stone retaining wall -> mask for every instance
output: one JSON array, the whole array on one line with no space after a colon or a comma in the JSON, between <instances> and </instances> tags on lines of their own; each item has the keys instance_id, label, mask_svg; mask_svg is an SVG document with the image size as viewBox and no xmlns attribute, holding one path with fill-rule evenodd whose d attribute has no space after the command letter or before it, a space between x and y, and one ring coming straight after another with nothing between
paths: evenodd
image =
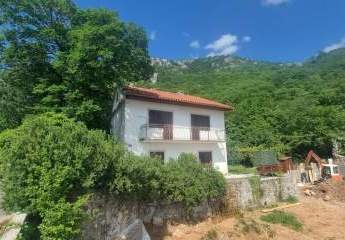
<instances>
[{"instance_id":1,"label":"stone retaining wall","mask_svg":"<svg viewBox=\"0 0 345 240\"><path fill-rule=\"evenodd\" d=\"M293 170L290 174L280 177L261 177L257 176L227 177L227 183L228 201L230 205L236 206L241 209L262 207L273 204L282 200L286 199L290 196L297 197L297 175Z\"/></svg>"},{"instance_id":2,"label":"stone retaining wall","mask_svg":"<svg viewBox=\"0 0 345 240\"><path fill-rule=\"evenodd\" d=\"M114 198L107 196L95 196L89 203L87 211L90 213L92 219L83 229L83 239L88 240L94 239L103 240L113 240L123 232L127 227L138 219L142 220L147 225L153 225L159 227L163 227L167 221L174 221L178 222L185 221L194 221L204 219L214 215L221 210L223 200L205 202L189 211L180 204L172 204L156 203L144 204L139 202L129 201L120 201Z\"/></svg>"},{"instance_id":3,"label":"stone retaining wall","mask_svg":"<svg viewBox=\"0 0 345 240\"><path fill-rule=\"evenodd\" d=\"M292 173L282 177L265 177L253 176L233 177L227 178L227 193L226 198L208 202L204 202L190 211L188 211L180 204L171 204L157 203L145 204L137 202L125 201L121 202L109 196L96 196L89 202L88 211L92 217L92 221L87 224L83 231L84 234L83 239L89 240L93 239L106 240L111 240L127 228L129 224L133 223L138 219L142 220L146 225L153 225L163 228L167 221L181 222L188 220L196 221L210 217L220 213L220 212L259 207L273 204L291 196L296 196L297 191L296 176Z\"/></svg>"}]
</instances>

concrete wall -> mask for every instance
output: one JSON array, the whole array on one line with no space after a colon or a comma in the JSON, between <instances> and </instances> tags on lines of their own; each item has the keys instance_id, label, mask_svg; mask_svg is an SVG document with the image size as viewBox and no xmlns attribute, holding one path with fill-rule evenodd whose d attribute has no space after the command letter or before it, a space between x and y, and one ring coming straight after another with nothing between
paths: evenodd
<instances>
[{"instance_id":1,"label":"concrete wall","mask_svg":"<svg viewBox=\"0 0 345 240\"><path fill-rule=\"evenodd\" d=\"M229 203L241 209L261 207L268 206L288 198L290 196L297 196L297 179L296 175L293 170L291 173L282 177L261 177L257 176L229 177L227 179L228 195L228 199Z\"/></svg>"},{"instance_id":2,"label":"concrete wall","mask_svg":"<svg viewBox=\"0 0 345 240\"><path fill-rule=\"evenodd\" d=\"M182 153L192 153L197 155L199 151L212 151L213 166L220 171L225 174L228 172L227 165L227 153L225 140L224 142L199 142L187 141L181 142L175 141L163 142L143 142L139 140L141 126L148 123L148 116L149 110L160 110L173 112L173 124L176 126L187 127L191 127L191 114L210 115L210 127L217 129L225 129L224 122L224 112L215 110L206 109L183 106L167 104L148 102L129 99L125 99L125 109L124 132L123 141L127 144L128 149L139 155L147 155L151 151L164 151L165 161L169 161L171 159L175 159ZM117 117L113 119L113 129L119 129L115 127Z\"/></svg>"}]
</instances>

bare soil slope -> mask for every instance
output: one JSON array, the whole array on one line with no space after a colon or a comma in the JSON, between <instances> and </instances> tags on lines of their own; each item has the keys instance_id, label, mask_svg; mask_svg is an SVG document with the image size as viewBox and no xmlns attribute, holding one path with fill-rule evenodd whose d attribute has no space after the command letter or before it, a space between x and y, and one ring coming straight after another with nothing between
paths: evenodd
<instances>
[{"instance_id":1,"label":"bare soil slope","mask_svg":"<svg viewBox=\"0 0 345 240\"><path fill-rule=\"evenodd\" d=\"M331 186L332 191L328 190L327 192L330 196L331 200L325 201L318 195L310 197L306 196L302 193L300 197L301 205L285 209L285 211L295 214L300 221L304 224L303 231L297 232L284 226L273 224L268 224L258 220L263 213L259 210L245 213L243 216L237 218L233 217L215 219L211 219L194 225L169 225L165 230L164 234L155 236L152 239L177 240L226 240L230 239L247 240L264 240L268 239L289 240L341 240L345 239L345 203L341 201L342 196L338 196L340 191L345 191L345 184L341 185L337 185L338 191L334 191L334 187Z\"/></svg>"}]
</instances>

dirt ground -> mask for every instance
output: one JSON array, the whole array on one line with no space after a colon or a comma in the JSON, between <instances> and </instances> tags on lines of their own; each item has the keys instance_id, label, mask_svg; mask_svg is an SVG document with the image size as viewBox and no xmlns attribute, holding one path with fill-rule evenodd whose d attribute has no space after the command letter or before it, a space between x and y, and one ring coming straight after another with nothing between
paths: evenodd
<instances>
[{"instance_id":1,"label":"dirt ground","mask_svg":"<svg viewBox=\"0 0 345 240\"><path fill-rule=\"evenodd\" d=\"M284 211L295 214L299 220L303 223L303 231L297 232L284 226L273 224L268 224L258 220L263 213L259 210L244 213L243 216L235 217L226 217L215 219L209 219L203 222L193 225L185 225L181 224L172 226L172 225L167 226L163 235L153 237L153 239L160 240L229 240L237 239L240 240L267 240L271 239L284 240L345 240L345 201L340 200L339 197L332 197L331 192L327 192L331 197L326 201L319 195L311 196L307 196L303 193L304 189L302 187L299 199L300 205L284 209ZM345 184L342 186L337 186L345 192Z\"/></svg>"}]
</instances>

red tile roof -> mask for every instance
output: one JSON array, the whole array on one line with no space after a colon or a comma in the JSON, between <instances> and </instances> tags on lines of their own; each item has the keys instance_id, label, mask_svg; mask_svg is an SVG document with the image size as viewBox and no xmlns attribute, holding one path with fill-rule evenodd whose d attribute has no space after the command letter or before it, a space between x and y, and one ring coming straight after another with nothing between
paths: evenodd
<instances>
[{"instance_id":1,"label":"red tile roof","mask_svg":"<svg viewBox=\"0 0 345 240\"><path fill-rule=\"evenodd\" d=\"M153 89L138 87L130 86L126 86L128 87L124 87L124 91L127 98L137 99L147 101L159 102L172 104L185 105L199 107L214 109L225 111L233 110L232 106L224 104L204 98L199 97L185 94L181 93L175 93Z\"/></svg>"}]
</instances>

